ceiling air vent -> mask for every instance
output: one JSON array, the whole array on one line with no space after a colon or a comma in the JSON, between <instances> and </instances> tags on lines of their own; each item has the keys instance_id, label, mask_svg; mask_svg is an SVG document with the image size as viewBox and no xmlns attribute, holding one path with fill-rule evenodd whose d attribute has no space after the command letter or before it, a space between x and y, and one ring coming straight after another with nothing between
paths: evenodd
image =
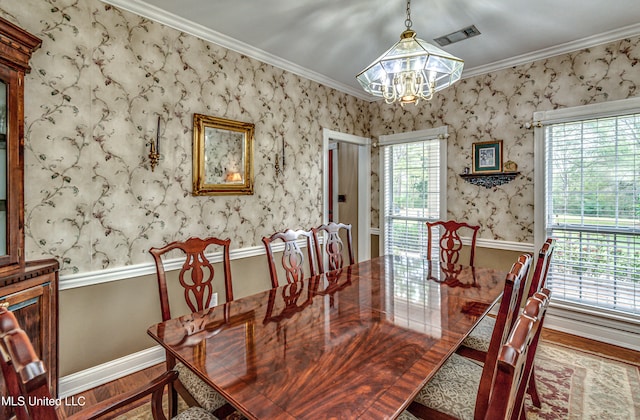
<instances>
[{"instance_id":1,"label":"ceiling air vent","mask_svg":"<svg viewBox=\"0 0 640 420\"><path fill-rule=\"evenodd\" d=\"M461 41L468 38L480 35L480 31L473 25L470 26L444 36L439 37L433 40L441 46L445 46L453 43Z\"/></svg>"}]
</instances>

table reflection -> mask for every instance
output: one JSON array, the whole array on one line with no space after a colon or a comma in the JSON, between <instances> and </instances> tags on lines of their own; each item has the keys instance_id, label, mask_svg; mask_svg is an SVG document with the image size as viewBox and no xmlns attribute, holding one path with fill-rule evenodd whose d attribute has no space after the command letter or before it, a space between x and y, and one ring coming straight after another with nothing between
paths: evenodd
<instances>
[{"instance_id":1,"label":"table reflection","mask_svg":"<svg viewBox=\"0 0 640 420\"><path fill-rule=\"evenodd\" d=\"M505 274L494 270L466 267L450 269L420 258L384 256L232 301L220 307L194 314L192 318L174 319L150 328L149 332L172 353L222 393L231 396L240 409L256 418L387 418L399 414L395 410L403 405L463 339L500 295Z\"/></svg>"}]
</instances>

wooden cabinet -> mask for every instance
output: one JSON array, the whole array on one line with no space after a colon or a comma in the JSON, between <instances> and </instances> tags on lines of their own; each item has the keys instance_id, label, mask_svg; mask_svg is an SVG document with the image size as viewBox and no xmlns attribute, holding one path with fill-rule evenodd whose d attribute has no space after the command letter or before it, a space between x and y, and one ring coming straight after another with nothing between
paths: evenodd
<instances>
[{"instance_id":1,"label":"wooden cabinet","mask_svg":"<svg viewBox=\"0 0 640 420\"><path fill-rule=\"evenodd\" d=\"M24 160L23 156L24 134L24 75L30 71L29 62L32 52L40 46L41 40L0 17L0 273L22 267L24 263L24 195L23 191L24 177Z\"/></svg>"},{"instance_id":2,"label":"wooden cabinet","mask_svg":"<svg viewBox=\"0 0 640 420\"><path fill-rule=\"evenodd\" d=\"M58 366L58 264L56 260L28 261L22 269L15 270L0 277L0 305L6 305L13 312L22 328L27 332L39 357L44 363L48 373L48 380L52 396L57 396ZM0 418L11 418L5 406L0 406ZM0 374L0 396L6 395L4 382Z\"/></svg>"},{"instance_id":3,"label":"wooden cabinet","mask_svg":"<svg viewBox=\"0 0 640 420\"><path fill-rule=\"evenodd\" d=\"M0 17L0 305L6 305L15 315L22 328L26 331L39 357L45 364L52 395L57 397L58 363L58 263L55 259L25 262L24 251L24 159L23 155L24 141L24 75L30 71L29 62L32 52L40 46L41 40ZM6 404L0 404L0 419L11 418ZM0 398L6 395L4 382L0 374Z\"/></svg>"}]
</instances>

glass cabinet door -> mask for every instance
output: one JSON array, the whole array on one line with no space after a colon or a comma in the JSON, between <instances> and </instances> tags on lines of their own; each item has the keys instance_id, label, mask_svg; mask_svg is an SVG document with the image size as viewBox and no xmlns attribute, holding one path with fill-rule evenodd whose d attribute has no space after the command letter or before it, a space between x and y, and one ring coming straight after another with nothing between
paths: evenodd
<instances>
[{"instance_id":1,"label":"glass cabinet door","mask_svg":"<svg viewBox=\"0 0 640 420\"><path fill-rule=\"evenodd\" d=\"M15 70L0 64L0 272L10 270L21 265L24 260L22 253L23 241L23 233L22 229L23 221L22 197L23 185L23 164L21 158L21 145L20 138L22 131L18 129L23 120L19 114L21 99L18 94L20 92L21 82L19 74Z\"/></svg>"},{"instance_id":2,"label":"glass cabinet door","mask_svg":"<svg viewBox=\"0 0 640 420\"><path fill-rule=\"evenodd\" d=\"M8 113L7 102L7 84L0 80L0 255L7 255L7 181L8 177L7 170L7 117Z\"/></svg>"},{"instance_id":3,"label":"glass cabinet door","mask_svg":"<svg viewBox=\"0 0 640 420\"><path fill-rule=\"evenodd\" d=\"M42 44L40 39L12 23L0 17L0 35L2 48L0 48L0 275L23 269L25 264L24 247L24 195L23 190L24 168L23 153L24 131L24 90L25 74L30 71L29 62L32 52Z\"/></svg>"}]
</instances>

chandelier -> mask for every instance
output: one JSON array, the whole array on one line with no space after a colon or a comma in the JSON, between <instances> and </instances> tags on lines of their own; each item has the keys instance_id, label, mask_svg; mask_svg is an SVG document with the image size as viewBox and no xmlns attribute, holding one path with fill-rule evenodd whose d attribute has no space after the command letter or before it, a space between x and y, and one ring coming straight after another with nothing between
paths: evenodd
<instances>
[{"instance_id":1,"label":"chandelier","mask_svg":"<svg viewBox=\"0 0 640 420\"><path fill-rule=\"evenodd\" d=\"M400 36L400 40L368 67L355 77L366 91L377 97L381 97L389 104L399 101L402 106L408 103L416 104L421 100L430 100L435 92L439 91L455 83L461 78L464 61L416 37L415 31L411 30L412 23L410 15L410 0L407 0L405 29Z\"/></svg>"}]
</instances>

